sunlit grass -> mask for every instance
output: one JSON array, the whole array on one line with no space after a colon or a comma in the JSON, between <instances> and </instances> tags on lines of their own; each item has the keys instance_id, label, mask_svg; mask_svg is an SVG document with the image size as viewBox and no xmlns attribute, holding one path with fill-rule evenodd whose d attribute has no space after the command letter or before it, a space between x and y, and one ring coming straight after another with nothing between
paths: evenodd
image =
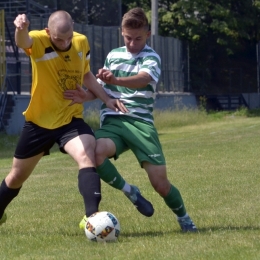
<instances>
[{"instance_id":1,"label":"sunlit grass","mask_svg":"<svg viewBox=\"0 0 260 260\"><path fill-rule=\"evenodd\" d=\"M0 259L103 259L107 260L116 259L121 260L150 259L204 260L232 259L260 259L260 226L259 222L260 208L259 204L260 194L260 159L260 119L257 112L252 113L248 110L207 114L203 111L188 111L155 112L155 121L167 162L168 176L172 183L178 187L184 199L187 209L200 231L196 234L182 234L173 213L165 206L162 198L153 190L144 171L140 168L133 154L129 151L122 155L115 165L129 183L137 184L146 198L153 203L155 210L154 216L150 218L142 217L122 193L103 183L102 188L103 197L99 210L109 210L117 216L121 225L121 231L119 243L99 244L88 241L83 232L77 227L84 213L83 203L77 187L77 167L71 157L61 154L55 146L50 156L44 157L23 187L19 195L7 208L8 221L0 227ZM0 137L0 178L4 179L10 168L17 137L9 137L3 134ZM91 120L98 123L98 115L93 114Z\"/></svg>"}]
</instances>

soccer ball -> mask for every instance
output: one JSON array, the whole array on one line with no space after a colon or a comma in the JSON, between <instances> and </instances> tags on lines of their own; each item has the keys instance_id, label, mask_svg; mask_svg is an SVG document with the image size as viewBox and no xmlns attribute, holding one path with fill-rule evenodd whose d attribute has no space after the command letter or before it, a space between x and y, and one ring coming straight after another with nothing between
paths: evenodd
<instances>
[{"instance_id":1,"label":"soccer ball","mask_svg":"<svg viewBox=\"0 0 260 260\"><path fill-rule=\"evenodd\" d=\"M120 224L118 220L112 213L105 211L100 211L102 212L97 212L93 214L89 217L88 218L85 228L85 233L88 239L92 241L99 242L108 242L115 241L117 240L120 233Z\"/></svg>"}]
</instances>

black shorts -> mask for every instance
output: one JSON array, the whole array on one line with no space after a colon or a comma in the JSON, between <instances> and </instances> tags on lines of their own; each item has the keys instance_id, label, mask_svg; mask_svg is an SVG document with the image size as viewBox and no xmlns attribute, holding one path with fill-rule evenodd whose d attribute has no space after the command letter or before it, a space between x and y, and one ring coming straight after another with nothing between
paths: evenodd
<instances>
[{"instance_id":1,"label":"black shorts","mask_svg":"<svg viewBox=\"0 0 260 260\"><path fill-rule=\"evenodd\" d=\"M85 123L83 119L79 118L73 118L70 123L61 127L54 129L49 129L43 128L31 122L25 122L23 129L16 148L15 152L14 157L18 159L24 159L29 158L44 152L44 155L50 155L50 150L55 143L58 144L61 152L66 153L63 147L67 142L76 137L80 135L87 134L94 136L93 131L87 123Z\"/></svg>"}]
</instances>

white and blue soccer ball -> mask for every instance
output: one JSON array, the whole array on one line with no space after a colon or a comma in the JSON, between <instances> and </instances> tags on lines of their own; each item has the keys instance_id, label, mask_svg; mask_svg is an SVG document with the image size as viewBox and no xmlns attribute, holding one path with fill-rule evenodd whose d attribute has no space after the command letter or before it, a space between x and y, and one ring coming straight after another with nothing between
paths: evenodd
<instances>
[{"instance_id":1,"label":"white and blue soccer ball","mask_svg":"<svg viewBox=\"0 0 260 260\"><path fill-rule=\"evenodd\" d=\"M85 233L87 238L92 241L99 242L114 242L118 239L120 232L120 224L117 218L112 213L105 211L100 211L102 212L97 212L88 217L85 228Z\"/></svg>"}]
</instances>

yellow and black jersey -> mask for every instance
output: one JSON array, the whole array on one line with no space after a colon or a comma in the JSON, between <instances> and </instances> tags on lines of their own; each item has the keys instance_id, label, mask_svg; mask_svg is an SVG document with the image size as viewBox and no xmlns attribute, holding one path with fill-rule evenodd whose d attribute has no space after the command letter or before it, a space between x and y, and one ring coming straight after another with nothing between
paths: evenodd
<instances>
[{"instance_id":1,"label":"yellow and black jersey","mask_svg":"<svg viewBox=\"0 0 260 260\"><path fill-rule=\"evenodd\" d=\"M68 51L63 52L55 50L45 30L38 31L32 31L28 33L33 40L32 48L25 49L26 54L30 56L32 67L32 78L31 99L27 110L23 113L26 121L30 121L41 127L49 129L54 129L64 125L70 123L73 117L82 118L83 114L83 104L77 104L70 106L71 101L63 99L63 92L68 89L76 89L76 84L83 85L83 75L90 71L90 50L88 41L85 35L74 32L73 35L71 47Z\"/></svg>"}]
</instances>

